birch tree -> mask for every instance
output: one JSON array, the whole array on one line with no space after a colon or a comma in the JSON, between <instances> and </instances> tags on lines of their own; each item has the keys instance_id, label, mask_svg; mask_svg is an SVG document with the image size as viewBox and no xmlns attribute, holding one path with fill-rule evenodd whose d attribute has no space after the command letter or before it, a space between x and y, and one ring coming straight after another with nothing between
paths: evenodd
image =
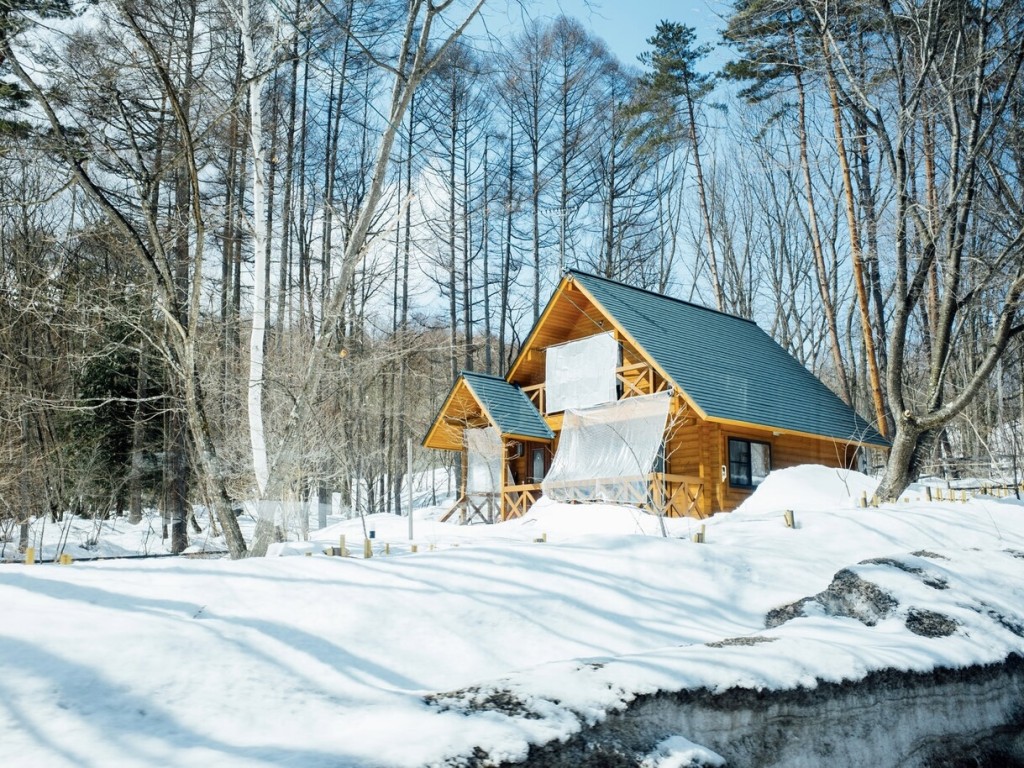
<instances>
[{"instance_id":1,"label":"birch tree","mask_svg":"<svg viewBox=\"0 0 1024 768\"><path fill-rule=\"evenodd\" d=\"M403 27L394 45L395 55L390 61L371 50L367 42L355 36L353 42L379 66L387 70L392 78L391 94L385 110L386 122L378 143L365 197L341 253L339 277L323 309L321 328L310 349L309 361L289 413L282 427L281 438L269 467L268 497L273 498L280 482L277 473L292 452L314 408L323 373L321 359L335 339L339 322L343 318L350 285L356 272L366 257L371 238L371 226L384 195L392 158L392 148L399 133L412 96L425 77L435 68L483 7L484 0L474 0L459 20L451 20L455 0L410 0ZM266 532L253 541L252 554L263 555L270 541Z\"/></svg>"}]
</instances>

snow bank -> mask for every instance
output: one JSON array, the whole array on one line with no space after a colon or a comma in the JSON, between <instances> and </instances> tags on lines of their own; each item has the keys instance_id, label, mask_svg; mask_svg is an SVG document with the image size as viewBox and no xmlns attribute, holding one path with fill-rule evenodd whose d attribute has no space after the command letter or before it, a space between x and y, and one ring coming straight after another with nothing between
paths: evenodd
<instances>
[{"instance_id":1,"label":"snow bank","mask_svg":"<svg viewBox=\"0 0 1024 768\"><path fill-rule=\"evenodd\" d=\"M747 500L738 507L734 514L741 516L754 516L790 510L801 512L829 510L837 508L851 508L856 506L864 493L870 498L875 492L879 481L853 470L830 468L819 465L803 465L795 467L772 471Z\"/></svg>"},{"instance_id":2,"label":"snow bank","mask_svg":"<svg viewBox=\"0 0 1024 768\"><path fill-rule=\"evenodd\" d=\"M498 760L523 760L536 745L563 741L606 720L638 698L697 687L712 691L810 690L890 669L909 674L994 662L1023 647L1024 622L1024 517L1019 506L985 498L967 503L918 502L867 509L854 507L864 477L817 467L773 473L752 500L764 507L702 520L664 520L669 536L661 537L659 520L632 508L541 503L526 518L497 525L456 526L417 517L414 542L408 541L408 519L389 515L333 521L308 544L281 546L279 554L301 555L242 562L176 559L0 567L0 765L267 766L289 764L367 768L471 764L478 749ZM666 730L636 754L661 768L688 759L714 763L714 753L692 753L689 740L733 760L697 726L691 732ZM833 606L861 605L845 587L871 583L897 603L875 600L874 626ZM323 556L343 533L350 549L361 552L364 527L375 532L372 560ZM707 544L691 543L689 530L707 524ZM787 620L766 631L765 616L781 608ZM784 526L781 509L797 509L797 528ZM116 529L126 547L132 530L121 522ZM838 571L854 574L832 587Z\"/></svg>"},{"instance_id":3,"label":"snow bank","mask_svg":"<svg viewBox=\"0 0 1024 768\"><path fill-rule=\"evenodd\" d=\"M684 535L686 530L694 525L692 521L667 518L663 520L634 507L602 503L558 503L542 497L524 517L501 524L511 529L527 528L563 538L571 538L583 535L639 535L658 536L662 534L662 521L667 535Z\"/></svg>"}]
</instances>

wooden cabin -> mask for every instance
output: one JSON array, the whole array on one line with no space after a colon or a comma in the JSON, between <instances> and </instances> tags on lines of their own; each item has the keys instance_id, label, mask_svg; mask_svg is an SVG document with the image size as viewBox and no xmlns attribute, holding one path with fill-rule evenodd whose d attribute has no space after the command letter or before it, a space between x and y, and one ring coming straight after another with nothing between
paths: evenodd
<instances>
[{"instance_id":1,"label":"wooden cabin","mask_svg":"<svg viewBox=\"0 0 1024 768\"><path fill-rule=\"evenodd\" d=\"M752 321L578 271L566 272L505 378L464 371L453 386L422 444L429 448L463 452L462 494L449 514L492 521L524 515L545 488L552 497L577 487L591 489L569 500L597 499L632 504L666 515L703 517L739 506L770 470L808 463L856 468L860 449L888 447L880 434ZM557 458L560 446L584 419L621 406L632 397L658 401L667 409L656 455L640 469L618 470L623 477L576 479ZM581 478L601 463L596 457L575 457ZM484 465L489 468L491 484L466 479Z\"/></svg>"}]
</instances>

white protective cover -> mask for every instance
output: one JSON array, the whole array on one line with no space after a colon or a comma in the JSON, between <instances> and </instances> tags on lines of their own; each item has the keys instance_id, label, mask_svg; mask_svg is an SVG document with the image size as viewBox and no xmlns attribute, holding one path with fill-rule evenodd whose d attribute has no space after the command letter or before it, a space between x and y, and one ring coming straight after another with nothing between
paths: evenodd
<instances>
[{"instance_id":1,"label":"white protective cover","mask_svg":"<svg viewBox=\"0 0 1024 768\"><path fill-rule=\"evenodd\" d=\"M583 410L569 410L565 412L558 448L550 470L542 483L544 496L557 501L610 501L633 502L647 495L647 475L651 472L664 438L671 393L663 392L645 396L627 398L617 402Z\"/></svg>"},{"instance_id":2,"label":"white protective cover","mask_svg":"<svg viewBox=\"0 0 1024 768\"><path fill-rule=\"evenodd\" d=\"M619 347L611 333L601 333L581 339L549 347L546 351L546 413L554 413L573 408L578 409L615 401L617 397L616 369L619 361Z\"/></svg>"},{"instance_id":3,"label":"white protective cover","mask_svg":"<svg viewBox=\"0 0 1024 768\"><path fill-rule=\"evenodd\" d=\"M495 494L500 492L500 483L503 446L499 432L494 426L484 428L466 429L464 433L467 450L467 462L466 491L467 495Z\"/></svg>"}]
</instances>

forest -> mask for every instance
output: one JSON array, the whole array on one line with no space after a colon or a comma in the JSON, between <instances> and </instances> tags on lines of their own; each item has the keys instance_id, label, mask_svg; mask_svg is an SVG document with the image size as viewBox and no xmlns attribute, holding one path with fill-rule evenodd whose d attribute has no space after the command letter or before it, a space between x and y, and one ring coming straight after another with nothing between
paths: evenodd
<instances>
[{"instance_id":1,"label":"forest","mask_svg":"<svg viewBox=\"0 0 1024 768\"><path fill-rule=\"evenodd\" d=\"M657 24L639 61L620 61L578 20L518 5L512 30L488 21L511 16L504 0L0 0L0 535L26 536L31 518L163 512L175 552L188 547L191 504L210 507L234 557L266 549L267 530L244 542L235 515L240 500L342 499L348 509L399 513L410 437L416 474L457 461L417 447L453 380L462 368L504 374L564 269L580 269L753 319L892 441L879 493L891 499L919 474L1017 473L1024 405L1021 293L1024 288L1024 4L1008 0L732 0L717 40L701 40L682 17Z\"/></svg>"}]
</instances>

